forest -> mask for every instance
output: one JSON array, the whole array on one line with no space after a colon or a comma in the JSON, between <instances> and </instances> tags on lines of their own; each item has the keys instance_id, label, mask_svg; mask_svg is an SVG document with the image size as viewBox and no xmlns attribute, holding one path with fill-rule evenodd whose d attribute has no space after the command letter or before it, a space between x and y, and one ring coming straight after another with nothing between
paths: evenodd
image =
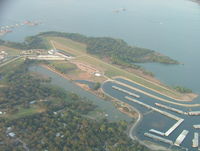
<instances>
[{"instance_id":1,"label":"forest","mask_svg":"<svg viewBox=\"0 0 200 151\"><path fill-rule=\"evenodd\" d=\"M96 55L101 58L110 58L111 62L114 64L122 65L128 67L132 67L136 68L137 66L133 64L136 63L155 62L159 63L168 64L178 64L179 62L167 56L158 53L152 50L128 45L124 40L107 37L87 37L83 35L76 33L66 33L51 31L47 32L44 32L34 36L28 37L26 38L24 42L20 43L7 41L0 40L0 45L4 45L6 46L24 50L29 49L48 49L49 47L45 40L44 36L49 36L62 37L70 39L79 42L83 43L87 45L87 52L91 54Z\"/></svg>"},{"instance_id":2,"label":"forest","mask_svg":"<svg viewBox=\"0 0 200 151\"><path fill-rule=\"evenodd\" d=\"M23 50L32 49L47 49L48 47L45 42L45 41L42 37L35 35L37 36L31 36L26 38L25 41L20 43L21 42L17 42L5 41L1 39L0 40L0 45L3 45L9 47Z\"/></svg>"},{"instance_id":3,"label":"forest","mask_svg":"<svg viewBox=\"0 0 200 151\"><path fill-rule=\"evenodd\" d=\"M179 62L170 58L170 57L165 56L154 51L149 49L132 46L128 45L124 40L111 38L109 37L87 37L83 35L75 33L64 33L51 31L49 32L44 32L39 34L38 36L49 36L62 37L70 39L79 42L83 43L87 45L87 52L91 54L96 55L102 58L109 57L113 63L121 65L127 65L131 66L134 63L156 62L160 63L169 64L178 64Z\"/></svg>"},{"instance_id":4,"label":"forest","mask_svg":"<svg viewBox=\"0 0 200 151\"><path fill-rule=\"evenodd\" d=\"M33 151L37 150L60 151L127 151L147 151L148 149L129 138L126 133L128 123L124 121L116 122L109 122L106 118L101 120L93 120L85 116L91 111L95 110L97 108L90 101L80 97L76 94L71 92L67 92L50 84L51 79L44 79L29 72L28 68L36 63L32 61L27 60L17 66L13 71L7 72L2 72L2 76L7 86L0 89L0 110L5 110L8 115L0 118L0 142L1 150L8 151L15 151L28 150ZM31 109L33 106L43 110L41 111L26 115L13 118L9 118L9 116L16 115L23 109ZM10 136L9 133L14 133L16 136Z\"/></svg>"}]
</instances>

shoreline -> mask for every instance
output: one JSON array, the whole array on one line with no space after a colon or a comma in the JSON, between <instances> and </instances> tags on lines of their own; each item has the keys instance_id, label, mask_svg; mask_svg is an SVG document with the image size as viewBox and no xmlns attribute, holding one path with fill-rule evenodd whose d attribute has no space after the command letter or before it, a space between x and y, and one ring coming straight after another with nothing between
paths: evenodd
<instances>
[{"instance_id":1,"label":"shoreline","mask_svg":"<svg viewBox=\"0 0 200 151\"><path fill-rule=\"evenodd\" d=\"M191 97L186 98L189 100L184 99L186 100L181 100L180 98L176 98L172 96L170 96L154 89L148 87L144 85L134 81L122 76L114 76L116 77L112 77L114 78L112 79L121 78L134 83L138 85L153 91L169 98L173 99L177 101L184 102L191 102L200 95L192 93L184 94L180 94L184 96L182 97L186 97L183 95L189 96L187 95L191 95ZM163 86L162 85L163 88L172 92L174 91L172 90L167 88ZM154 84L155 84L157 83L151 82ZM147 80L150 82L152 81Z\"/></svg>"},{"instance_id":2,"label":"shoreline","mask_svg":"<svg viewBox=\"0 0 200 151\"><path fill-rule=\"evenodd\" d=\"M132 118L137 119L133 124L131 123L130 122L130 127L128 127L127 131L129 132L127 133L128 137L132 139L134 141L136 141L148 148L152 150L158 150L162 149L164 151L171 151L165 147L155 143L151 142L149 143L151 144L146 144L146 142L142 140L141 140L135 135L133 134L136 132L134 132L137 127L141 121L142 121L143 117L142 113L136 108L135 107L121 101L111 96L105 92L103 90L101 86L100 91L111 99L110 101L114 102L116 105L116 102L122 103L127 105L131 110L132 111L134 111L137 115L137 117L130 116L131 112L130 114L125 113L127 112L122 112L122 113L127 115L128 116ZM51 67L50 67L47 65L41 64L39 65L57 74L65 79L69 80L73 80L56 70ZM82 85L82 86L78 84L75 82L76 85L80 87L86 91L87 91L97 96L98 97L102 97L89 90L89 88L85 89L86 87ZM103 82L102 85L106 82L107 82L107 80ZM117 107L115 105L116 109L117 109L121 112Z\"/></svg>"},{"instance_id":3,"label":"shoreline","mask_svg":"<svg viewBox=\"0 0 200 151\"><path fill-rule=\"evenodd\" d=\"M133 111L137 113L138 116L136 122L135 120L133 124L130 123L130 125L127 130L128 131L127 134L133 141L137 141L138 142L142 145L143 145L148 148L152 150L158 151L159 150L168 151L172 151L167 148L158 144L151 142L150 143L152 144L146 144L146 142L142 140L140 140L136 135L132 135L136 132L134 132L137 127L143 119L143 116L141 112L136 108L135 107L128 104L127 104ZM105 95L109 96L110 97L119 102L123 103L125 103L111 96L104 91L103 91L102 87L101 89Z\"/></svg>"}]
</instances>

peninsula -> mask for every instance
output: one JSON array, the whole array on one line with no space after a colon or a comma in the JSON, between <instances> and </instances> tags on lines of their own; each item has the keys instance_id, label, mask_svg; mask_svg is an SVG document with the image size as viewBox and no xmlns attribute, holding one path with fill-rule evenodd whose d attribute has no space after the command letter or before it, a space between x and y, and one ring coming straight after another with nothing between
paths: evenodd
<instances>
[{"instance_id":1,"label":"peninsula","mask_svg":"<svg viewBox=\"0 0 200 151\"><path fill-rule=\"evenodd\" d=\"M0 80L1 97L2 111L0 116L10 120L5 124L14 126L13 122L17 122L17 127L11 128L17 132L24 125L20 125L20 120L24 120L26 124L33 122L32 118L28 118L29 116L38 118L37 124L44 119L59 121L55 120L58 115L61 120L69 115L77 119L83 116L87 120L78 122L85 123L86 129L88 124L91 124L89 119L99 118L101 120L111 115L103 112L99 113L99 111L95 109L99 102L92 104L81 98L73 92L66 93L61 90L54 89L52 85L46 84L55 78L50 74L55 74L61 81L68 80L87 91L104 100L112 101L115 107L121 112L126 114L133 119L138 118L137 122L131 127L128 134L132 140L138 139L132 133L141 119L141 112L134 108L135 104L138 104L149 109L176 121L176 123L167 132L161 132L154 129L149 131L164 136L168 136L181 124L182 124L187 116L194 116L199 115L199 111L188 111L188 108L200 107L200 104L191 101L198 95L192 93L186 89L180 90L180 87L172 88L163 84L154 78L146 71L133 64L138 63L154 62L168 64L178 64L179 62L159 53L148 49L130 46L123 40L105 37L87 37L83 35L72 33L50 32L45 32L37 35L29 37L24 42L19 43L0 40L0 51L2 57L0 67ZM114 133L118 131L124 137L121 130L125 131L128 123L118 123L119 129L116 129L106 123L100 123L102 131L107 133L109 128L111 136L118 138ZM160 137L156 137L150 133L144 133L145 136L156 139L162 142L167 142L172 146L173 142ZM53 132L58 138L71 135L70 133L64 134L64 128L59 132ZM29 73L28 71L31 66L40 66L33 72ZM163 109L180 114L180 117L161 110ZM33 148L37 141L32 140L28 146ZM127 150L132 150L129 140L127 138L126 142L128 147ZM37 73L44 69L48 74L42 73ZM47 134L44 141L48 141L49 134ZM43 126L43 129L50 123L46 122ZM83 136L73 136L77 138L83 139ZM32 91L37 96L31 97ZM27 142L19 141L25 146ZM91 132L85 130L84 135ZM90 143L87 148L94 147ZM36 146L37 149L45 147L42 146ZM34 128L29 131L31 136ZM22 138L28 138L24 134ZM113 148L116 144L110 144ZM65 102L66 97L69 102ZM124 117L118 119L125 120ZM15 119L20 119L18 123ZM181 142L176 142L179 146ZM55 142L54 147L58 147ZM147 150L144 146L142 150ZM66 111L68 105L70 108ZM116 95L120 94L121 98ZM180 106L183 110L178 109ZM146 101L147 97L150 101ZM95 122L93 126L95 130ZM30 83L33 79L33 84ZM64 85L60 84L61 88ZM121 141L116 139L116 142ZM101 144L105 145L103 141ZM58 101L57 104L54 100ZM116 114L122 115L116 112ZM168 106L173 105L173 107Z\"/></svg>"}]
</instances>

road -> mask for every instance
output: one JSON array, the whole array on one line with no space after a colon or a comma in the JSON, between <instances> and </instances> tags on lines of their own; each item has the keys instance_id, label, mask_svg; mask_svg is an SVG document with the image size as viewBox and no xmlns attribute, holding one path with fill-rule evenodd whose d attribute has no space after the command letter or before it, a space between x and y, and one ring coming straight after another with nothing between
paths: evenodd
<instances>
[{"instance_id":1,"label":"road","mask_svg":"<svg viewBox=\"0 0 200 151\"><path fill-rule=\"evenodd\" d=\"M8 64L17 60L21 58L23 56L17 56L13 58L1 64L0 63L0 67L2 67Z\"/></svg>"}]
</instances>

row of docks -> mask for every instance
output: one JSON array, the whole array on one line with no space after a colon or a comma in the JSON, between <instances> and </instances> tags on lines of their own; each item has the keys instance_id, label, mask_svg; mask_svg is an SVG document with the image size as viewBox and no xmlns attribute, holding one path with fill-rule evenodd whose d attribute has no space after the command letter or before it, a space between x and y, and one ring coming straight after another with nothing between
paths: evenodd
<instances>
[{"instance_id":1,"label":"row of docks","mask_svg":"<svg viewBox=\"0 0 200 151\"><path fill-rule=\"evenodd\" d=\"M177 121L173 126L164 133L156 130L152 130L154 129L150 130L150 131L163 136L169 136L173 131L179 127L184 120L185 119L183 119L171 114L164 111L162 111L158 109L146 104L135 99L131 98L127 96L125 96L126 99L133 102L141 105L149 109L151 109L164 115Z\"/></svg>"},{"instance_id":2,"label":"row of docks","mask_svg":"<svg viewBox=\"0 0 200 151\"><path fill-rule=\"evenodd\" d=\"M144 135L158 141L166 143L172 145L180 146L180 145L184 140L188 134L190 132L187 130L183 130L180 135L179 135L175 141L175 143L174 144L171 140L163 138L164 137L156 136L159 135L164 136L168 136L177 128L179 127L184 120L185 119L182 119L169 113L165 112L151 106L139 101L135 99L129 98L131 97L126 96L125 98L128 100L141 105L149 109L151 109L162 114L178 121L168 130L164 133L154 129L151 129L148 131L152 133L145 133ZM195 132L194 135L194 137L192 141L192 147L196 148L197 147L199 146L199 134ZM173 111L178 112L181 114L185 114L185 112L183 112L177 109L172 108ZM169 108L167 106L156 103L156 105L167 109ZM200 128L200 125L193 125L194 128ZM153 133L157 134L158 135L150 134Z\"/></svg>"},{"instance_id":3,"label":"row of docks","mask_svg":"<svg viewBox=\"0 0 200 151\"><path fill-rule=\"evenodd\" d=\"M164 133L165 132L161 132L153 129L150 129L150 132L154 133L158 135L164 136L168 136L176 129L177 129L184 120L185 119L181 119L179 120L169 129Z\"/></svg>"},{"instance_id":4,"label":"row of docks","mask_svg":"<svg viewBox=\"0 0 200 151\"><path fill-rule=\"evenodd\" d=\"M144 135L151 138L155 140L157 140L161 142L167 143L168 144L173 145L173 142L171 140L160 137L150 133L144 133Z\"/></svg>"},{"instance_id":5,"label":"row of docks","mask_svg":"<svg viewBox=\"0 0 200 151\"><path fill-rule=\"evenodd\" d=\"M181 114L186 114L187 116L187 112L185 112L181 110L174 108L164 105L163 104L155 103L155 105L162 108L167 109L174 112Z\"/></svg>"},{"instance_id":6,"label":"row of docks","mask_svg":"<svg viewBox=\"0 0 200 151\"><path fill-rule=\"evenodd\" d=\"M113 89L120 91L134 97L139 98L140 98L140 96L131 92L116 86L112 86Z\"/></svg>"},{"instance_id":7,"label":"row of docks","mask_svg":"<svg viewBox=\"0 0 200 151\"><path fill-rule=\"evenodd\" d=\"M183 111L175 108L164 105L163 104L155 103L155 105L162 108L167 109L169 110L180 114L191 115L191 116L200 115L200 111L196 111L186 112Z\"/></svg>"},{"instance_id":8,"label":"row of docks","mask_svg":"<svg viewBox=\"0 0 200 151\"><path fill-rule=\"evenodd\" d=\"M180 135L179 135L175 141L174 145L179 146L180 146L180 145L188 134L190 132L186 130L183 130Z\"/></svg>"},{"instance_id":9,"label":"row of docks","mask_svg":"<svg viewBox=\"0 0 200 151\"><path fill-rule=\"evenodd\" d=\"M170 140L168 139L166 139L162 137L149 133L144 133L144 135L155 140L166 143L171 145L180 146L181 144L184 140L188 134L190 132L187 130L183 130L177 138L174 143ZM194 137L192 141L192 146L193 148L197 148L199 145L199 135L196 131L194 134ZM155 132L153 131L157 132L155 133L160 132L152 129L151 128L150 132Z\"/></svg>"},{"instance_id":10,"label":"row of docks","mask_svg":"<svg viewBox=\"0 0 200 151\"><path fill-rule=\"evenodd\" d=\"M164 115L178 121L178 120L182 119L174 115L164 111L162 111L156 108L146 104L135 99L131 98L127 96L125 96L126 99L130 101L134 102L143 106L149 109L151 109Z\"/></svg>"}]
</instances>

